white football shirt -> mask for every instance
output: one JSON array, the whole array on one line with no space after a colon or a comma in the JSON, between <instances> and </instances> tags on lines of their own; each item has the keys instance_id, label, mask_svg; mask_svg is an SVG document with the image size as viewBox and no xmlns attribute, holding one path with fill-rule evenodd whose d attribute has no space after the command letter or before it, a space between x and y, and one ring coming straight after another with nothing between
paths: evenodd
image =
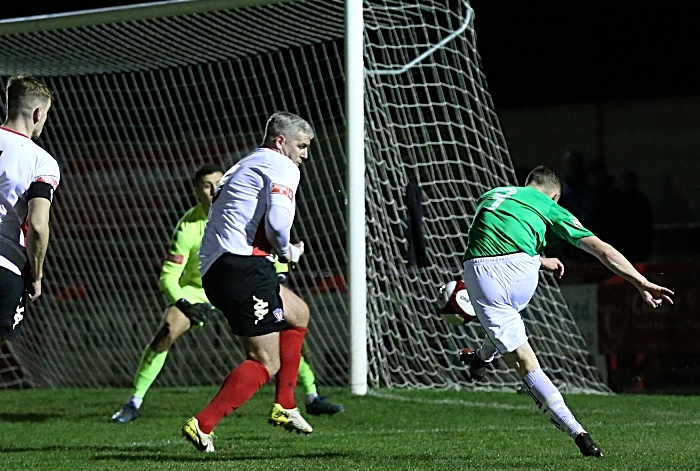
<instances>
[{"instance_id":1,"label":"white football shirt","mask_svg":"<svg viewBox=\"0 0 700 471\"><path fill-rule=\"evenodd\" d=\"M295 212L295 196L300 178L299 168L289 158L268 148L258 148L229 169L219 182L209 213L199 254L200 262L200 272L204 275L217 259L225 253L248 256L262 256L271 258L274 252L283 255L287 254L289 243L290 232Z\"/></svg>"},{"instance_id":2,"label":"white football shirt","mask_svg":"<svg viewBox=\"0 0 700 471\"><path fill-rule=\"evenodd\" d=\"M52 156L28 137L0 126L0 265L19 275L27 260L25 249L26 226L28 209L27 191L30 185L35 182L44 182L50 184L54 190L58 187L60 176L58 164Z\"/></svg>"}]
</instances>

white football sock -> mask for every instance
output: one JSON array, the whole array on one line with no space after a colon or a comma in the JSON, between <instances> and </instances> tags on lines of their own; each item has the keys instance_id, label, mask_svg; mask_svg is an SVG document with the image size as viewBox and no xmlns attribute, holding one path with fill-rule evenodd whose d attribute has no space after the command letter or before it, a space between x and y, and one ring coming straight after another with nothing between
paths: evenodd
<instances>
[{"instance_id":1,"label":"white football sock","mask_svg":"<svg viewBox=\"0 0 700 471\"><path fill-rule=\"evenodd\" d=\"M574 416L566 405L561 394L556 387L540 368L529 373L523 378L523 382L528 392L535 401L538 408L549 417L552 422L561 430L568 434L573 438L585 432L584 428L578 423Z\"/></svg>"},{"instance_id":2,"label":"white football sock","mask_svg":"<svg viewBox=\"0 0 700 471\"><path fill-rule=\"evenodd\" d=\"M319 395L315 392L313 393L307 394L305 397L305 403L307 404L311 404L318 396Z\"/></svg>"},{"instance_id":3,"label":"white football sock","mask_svg":"<svg viewBox=\"0 0 700 471\"><path fill-rule=\"evenodd\" d=\"M143 398L134 396L131 396L131 397L128 402L132 403L136 408L136 409L140 409L141 405L143 401Z\"/></svg>"}]
</instances>

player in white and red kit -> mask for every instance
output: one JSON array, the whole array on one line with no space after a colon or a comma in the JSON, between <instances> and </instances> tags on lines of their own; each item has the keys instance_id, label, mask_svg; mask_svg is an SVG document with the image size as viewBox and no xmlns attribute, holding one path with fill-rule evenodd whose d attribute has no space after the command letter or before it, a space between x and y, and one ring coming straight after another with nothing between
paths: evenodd
<instances>
[{"instance_id":1,"label":"player in white and red kit","mask_svg":"<svg viewBox=\"0 0 700 471\"><path fill-rule=\"evenodd\" d=\"M295 197L300 178L299 167L308 156L308 148L314 133L309 123L298 116L285 112L277 112L268 119L263 145L228 170L219 183L212 203L199 254L203 286L208 298L226 317L233 332L240 337L248 358L231 372L212 401L196 416L187 421L182 428L182 435L202 451L214 452L210 433L219 421L244 403L275 374L277 384L276 401L269 420L290 430L310 434L313 430L296 408L294 396L303 340L309 320L309 309L305 302L290 290L280 287L274 266L274 253L284 262L297 262L304 251L304 243L290 244L290 232L295 213Z\"/></svg>"},{"instance_id":2,"label":"player in white and red kit","mask_svg":"<svg viewBox=\"0 0 700 471\"><path fill-rule=\"evenodd\" d=\"M17 76L9 79L6 88L7 119L0 129L0 339L6 340L15 338L19 335L24 315L26 297L31 301L41 296L41 282L43 275L43 265L49 238L49 214L54 192L59 183L60 175L57 162L49 153L33 142L42 132L52 101L52 94L46 85L35 77Z\"/></svg>"}]
</instances>

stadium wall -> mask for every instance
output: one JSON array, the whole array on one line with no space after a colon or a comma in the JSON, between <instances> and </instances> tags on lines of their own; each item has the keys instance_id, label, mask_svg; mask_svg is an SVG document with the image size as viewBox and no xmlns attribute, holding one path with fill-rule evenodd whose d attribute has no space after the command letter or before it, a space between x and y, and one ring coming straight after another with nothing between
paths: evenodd
<instances>
[{"instance_id":1,"label":"stadium wall","mask_svg":"<svg viewBox=\"0 0 700 471\"><path fill-rule=\"evenodd\" d=\"M674 223L700 222L700 189L696 177L700 170L700 96L596 104L592 103L550 107L502 110L498 112L515 167L530 168L538 164L544 164L560 170L562 152L568 149L582 151L587 161L599 157L605 158L610 173L617 175L628 170L635 170L639 176L640 190L649 197L657 222ZM662 207L665 193L677 189L680 197L686 198L691 214L675 214Z\"/></svg>"}]
</instances>

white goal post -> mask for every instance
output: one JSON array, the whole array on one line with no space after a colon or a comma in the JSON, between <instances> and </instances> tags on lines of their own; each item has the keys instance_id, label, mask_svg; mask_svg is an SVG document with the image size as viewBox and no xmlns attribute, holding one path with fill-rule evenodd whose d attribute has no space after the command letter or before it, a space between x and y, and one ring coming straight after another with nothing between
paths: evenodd
<instances>
[{"instance_id":1,"label":"white goal post","mask_svg":"<svg viewBox=\"0 0 700 471\"><path fill-rule=\"evenodd\" d=\"M57 96L40 143L59 160L63 178L52 209L52 238L47 259L44 295L30 309L24 337L0 354L0 385L6 387L128 387L142 351L157 327L165 302L156 282L174 224L192 203L190 179L197 166L213 162L227 168L260 143L267 116L281 108L308 118L316 130L309 161L303 165L294 235L310 248L292 275L292 287L309 303L312 318L305 352L321 385L346 386L359 395L371 388L452 388L513 390L519 382L513 372L500 363L485 384L472 384L455 354L461 346L476 346L484 332L475 324L452 328L439 319L434 306L439 285L460 275L460 262L477 197L492 187L515 183L514 171L481 66L474 29L475 13L467 0L174 0L136 6L0 21L0 78L21 74L42 76ZM564 390L609 393L552 276L543 275L536 297L524 315L531 340L551 378ZM156 386L216 385L244 356L223 319L214 319L208 326L178 339Z\"/></svg>"}]
</instances>

